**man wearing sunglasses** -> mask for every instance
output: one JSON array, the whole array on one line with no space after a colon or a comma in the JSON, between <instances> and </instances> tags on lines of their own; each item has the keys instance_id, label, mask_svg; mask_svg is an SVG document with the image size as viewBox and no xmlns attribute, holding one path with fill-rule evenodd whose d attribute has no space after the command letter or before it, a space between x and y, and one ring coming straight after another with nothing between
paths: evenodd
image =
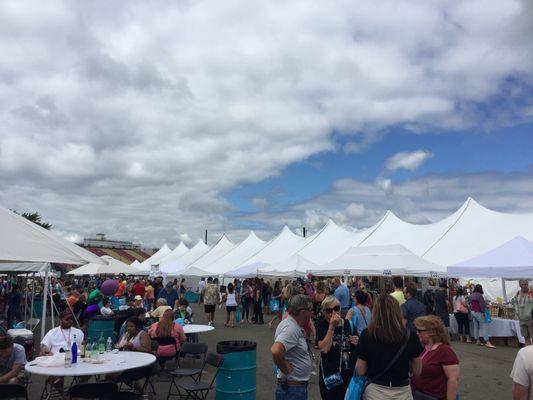
<instances>
[{"instance_id":1,"label":"man wearing sunglasses","mask_svg":"<svg viewBox=\"0 0 533 400\"><path fill-rule=\"evenodd\" d=\"M271 349L274 363L278 367L276 392L276 400L307 400L307 385L311 375L312 364L310 350L304 329L309 324L312 314L313 308L311 299L305 295L295 295L290 300L288 306L289 316L278 325L275 335L275 341Z\"/></svg>"}]
</instances>

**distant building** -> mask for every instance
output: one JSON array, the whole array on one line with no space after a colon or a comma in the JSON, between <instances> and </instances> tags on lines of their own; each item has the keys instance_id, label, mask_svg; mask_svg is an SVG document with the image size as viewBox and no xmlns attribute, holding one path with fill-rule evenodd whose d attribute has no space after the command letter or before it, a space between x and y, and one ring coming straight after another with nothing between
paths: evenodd
<instances>
[{"instance_id":1,"label":"distant building","mask_svg":"<svg viewBox=\"0 0 533 400\"><path fill-rule=\"evenodd\" d=\"M112 240L106 239L105 233L97 233L95 238L84 238L83 247L95 247L112 248L134 250L141 250L141 246L130 241L122 241Z\"/></svg>"},{"instance_id":2,"label":"distant building","mask_svg":"<svg viewBox=\"0 0 533 400\"><path fill-rule=\"evenodd\" d=\"M108 255L130 265L135 260L141 262L150 257L157 249L146 249L139 244L134 243L130 241L125 241L111 240L107 239L104 233L97 233L94 238L84 238L83 244L78 244L82 247L99 256Z\"/></svg>"}]
</instances>

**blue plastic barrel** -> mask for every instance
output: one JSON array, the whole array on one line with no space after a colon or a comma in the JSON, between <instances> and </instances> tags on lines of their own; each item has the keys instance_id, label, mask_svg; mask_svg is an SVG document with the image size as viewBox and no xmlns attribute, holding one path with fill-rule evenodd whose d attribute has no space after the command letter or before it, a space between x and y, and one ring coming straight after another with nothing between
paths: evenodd
<instances>
[{"instance_id":1,"label":"blue plastic barrel","mask_svg":"<svg viewBox=\"0 0 533 400\"><path fill-rule=\"evenodd\" d=\"M224 341L217 344L217 353L223 355L224 361L219 370L216 381L216 400L236 399L247 400L252 400L256 398L256 343L249 341Z\"/></svg>"},{"instance_id":2,"label":"blue plastic barrel","mask_svg":"<svg viewBox=\"0 0 533 400\"><path fill-rule=\"evenodd\" d=\"M40 318L42 317L43 305L43 298L41 297L35 297L34 301L33 316L35 318Z\"/></svg>"},{"instance_id":3,"label":"blue plastic barrel","mask_svg":"<svg viewBox=\"0 0 533 400\"><path fill-rule=\"evenodd\" d=\"M114 330L115 318L111 317L95 316L89 320L87 338L93 339L94 338L99 339L102 333L105 340L109 337L115 342Z\"/></svg>"}]
</instances>

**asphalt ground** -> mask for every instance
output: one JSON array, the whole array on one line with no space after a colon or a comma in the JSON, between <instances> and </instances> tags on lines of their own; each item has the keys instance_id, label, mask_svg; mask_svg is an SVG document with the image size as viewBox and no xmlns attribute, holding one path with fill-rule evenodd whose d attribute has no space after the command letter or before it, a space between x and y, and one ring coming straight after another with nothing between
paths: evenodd
<instances>
[{"instance_id":1,"label":"asphalt ground","mask_svg":"<svg viewBox=\"0 0 533 400\"><path fill-rule=\"evenodd\" d=\"M497 400L512 399L512 382L509 376L518 348L501 344L495 350L470 344L453 342L452 347L459 357L461 369L460 386L460 398L470 400ZM231 340L245 340L257 342L256 398L260 400L273 399L275 386L270 348L273 342L274 330L269 328L267 324L261 325L243 324L235 328L224 327L225 317L225 308L217 309L215 317L215 330L207 333L200 334L200 341L207 344L210 352L216 352L217 342ZM154 383L158 400L166 399L170 382L168 377L154 377ZM29 399L39 399L44 383L44 378L40 376L32 376L29 391ZM321 399L316 374L311 380L308 390L310 400ZM206 320L201 306L194 303L195 323L205 324ZM207 398L214 399L215 395L214 390ZM202 379L209 379L211 375L205 374ZM265 322L269 321L272 316L265 316Z\"/></svg>"}]
</instances>

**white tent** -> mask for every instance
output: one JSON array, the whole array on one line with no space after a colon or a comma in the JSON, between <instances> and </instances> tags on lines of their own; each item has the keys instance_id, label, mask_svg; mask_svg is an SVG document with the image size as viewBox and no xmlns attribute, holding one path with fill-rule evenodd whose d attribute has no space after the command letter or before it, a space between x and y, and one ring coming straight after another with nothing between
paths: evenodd
<instances>
[{"instance_id":1,"label":"white tent","mask_svg":"<svg viewBox=\"0 0 533 400\"><path fill-rule=\"evenodd\" d=\"M352 247L343 255L327 264L307 269L308 272L314 275L325 276L355 275L366 276L384 276L399 275L422 276L445 276L446 272L445 268L430 262L416 255L401 245L388 245L381 246Z\"/></svg>"},{"instance_id":2,"label":"white tent","mask_svg":"<svg viewBox=\"0 0 533 400\"><path fill-rule=\"evenodd\" d=\"M218 260L222 257L229 253L231 250L235 248L235 244L228 239L226 235L223 235L215 245L204 254L200 257L191 263L188 267L194 267L198 269L206 270L206 266L207 267ZM186 270L181 274L187 275Z\"/></svg>"},{"instance_id":3,"label":"white tent","mask_svg":"<svg viewBox=\"0 0 533 400\"><path fill-rule=\"evenodd\" d=\"M124 274L133 275L140 274L139 270L110 256L104 255L100 258L105 261L105 265L101 264L92 263L86 264L67 273L69 275L74 275L78 276L83 275L115 275Z\"/></svg>"},{"instance_id":4,"label":"white tent","mask_svg":"<svg viewBox=\"0 0 533 400\"><path fill-rule=\"evenodd\" d=\"M260 250L236 267L238 268L259 262L270 264L283 260L298 252L309 241L314 237L305 238L296 235L285 225L278 235L269 241Z\"/></svg>"},{"instance_id":5,"label":"white tent","mask_svg":"<svg viewBox=\"0 0 533 400\"><path fill-rule=\"evenodd\" d=\"M134 260L130 265L132 267L139 269L140 262L138 260Z\"/></svg>"},{"instance_id":6,"label":"white tent","mask_svg":"<svg viewBox=\"0 0 533 400\"><path fill-rule=\"evenodd\" d=\"M315 264L321 265L329 262L344 254L350 248L357 245L371 232L372 228L370 228L355 232L348 231L338 226L330 219L322 229L314 235L310 239L301 250L298 251L298 254Z\"/></svg>"},{"instance_id":7,"label":"white tent","mask_svg":"<svg viewBox=\"0 0 533 400\"><path fill-rule=\"evenodd\" d=\"M258 275L258 269L263 268L269 265L261 262L256 263L250 264L244 266L227 272L222 275L226 278L237 278L241 279L257 277Z\"/></svg>"},{"instance_id":8,"label":"white tent","mask_svg":"<svg viewBox=\"0 0 533 400\"><path fill-rule=\"evenodd\" d=\"M229 271L235 269L236 266L240 265L245 261L258 252L265 246L266 242L257 237L254 232L250 232L247 238L237 245L229 252L217 260L202 268L209 274L207 275L218 276L224 274Z\"/></svg>"},{"instance_id":9,"label":"white tent","mask_svg":"<svg viewBox=\"0 0 533 400\"><path fill-rule=\"evenodd\" d=\"M167 275L174 276L180 275L180 272L207 252L210 248L200 239L195 246L194 246L186 253L183 256L176 260L169 262L160 265L160 271L167 274Z\"/></svg>"},{"instance_id":10,"label":"white tent","mask_svg":"<svg viewBox=\"0 0 533 400\"><path fill-rule=\"evenodd\" d=\"M171 251L167 244L164 244L159 250L150 257L141 263L138 267L141 270L150 272L152 266L159 265L162 258L171 253Z\"/></svg>"},{"instance_id":11,"label":"white tent","mask_svg":"<svg viewBox=\"0 0 533 400\"><path fill-rule=\"evenodd\" d=\"M0 263L0 273L8 272L12 273L23 274L36 272L34 273L40 273L49 271L50 265L49 263Z\"/></svg>"},{"instance_id":12,"label":"white tent","mask_svg":"<svg viewBox=\"0 0 533 400\"><path fill-rule=\"evenodd\" d=\"M81 265L90 262L103 263L99 257L75 244L68 241L7 209L0 207L0 262L49 262Z\"/></svg>"},{"instance_id":13,"label":"white tent","mask_svg":"<svg viewBox=\"0 0 533 400\"><path fill-rule=\"evenodd\" d=\"M172 262L179 259L181 257L190 250L189 249L183 242L180 242L178 246L171 252L165 256L161 258L159 264L162 265L166 263Z\"/></svg>"},{"instance_id":14,"label":"white tent","mask_svg":"<svg viewBox=\"0 0 533 400\"><path fill-rule=\"evenodd\" d=\"M280 261L268 266L258 269L257 273L262 276L289 277L302 277L306 275L308 269L316 267L316 264L302 256L298 254L295 254L284 260Z\"/></svg>"},{"instance_id":15,"label":"white tent","mask_svg":"<svg viewBox=\"0 0 533 400\"><path fill-rule=\"evenodd\" d=\"M533 278L533 242L519 236L489 251L468 260L463 261L447 268L448 275L452 277L477 277L496 278L496 277L513 279L528 278Z\"/></svg>"}]
</instances>

